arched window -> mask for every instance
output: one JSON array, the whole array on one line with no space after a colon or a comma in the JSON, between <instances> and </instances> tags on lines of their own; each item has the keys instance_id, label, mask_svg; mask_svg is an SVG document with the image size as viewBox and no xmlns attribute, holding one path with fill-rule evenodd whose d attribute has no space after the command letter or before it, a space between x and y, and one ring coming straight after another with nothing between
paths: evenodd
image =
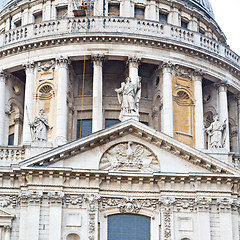
<instances>
[{"instance_id":1,"label":"arched window","mask_svg":"<svg viewBox=\"0 0 240 240\"><path fill-rule=\"evenodd\" d=\"M112 215L108 217L108 240L140 240L138 239L145 240L150 240L150 218L145 216L129 214L118 214L116 215Z\"/></svg>"},{"instance_id":2,"label":"arched window","mask_svg":"<svg viewBox=\"0 0 240 240\"><path fill-rule=\"evenodd\" d=\"M71 233L67 235L66 240L80 240L80 238L77 234L73 233Z\"/></svg>"}]
</instances>

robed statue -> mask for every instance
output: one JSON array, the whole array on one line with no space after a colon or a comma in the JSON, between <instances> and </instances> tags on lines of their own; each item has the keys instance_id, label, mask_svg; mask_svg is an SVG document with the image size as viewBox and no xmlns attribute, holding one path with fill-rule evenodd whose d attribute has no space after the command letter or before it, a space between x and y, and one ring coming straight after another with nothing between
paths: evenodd
<instances>
[{"instance_id":1,"label":"robed statue","mask_svg":"<svg viewBox=\"0 0 240 240\"><path fill-rule=\"evenodd\" d=\"M138 115L139 109L139 102L141 95L141 79L142 78L138 77L136 83L133 83L130 77L127 77L124 82L121 83L121 87L114 90L117 92L118 100L121 106L121 111L119 116L119 120L122 121L123 121L123 116L125 115L129 115L133 114L134 115Z\"/></svg>"},{"instance_id":2,"label":"robed statue","mask_svg":"<svg viewBox=\"0 0 240 240\"><path fill-rule=\"evenodd\" d=\"M48 119L44 112L44 109L41 109L39 115L35 117L34 121L30 124L30 126L35 134L35 140L40 141L47 141L48 139L48 129L49 131Z\"/></svg>"},{"instance_id":3,"label":"robed statue","mask_svg":"<svg viewBox=\"0 0 240 240\"><path fill-rule=\"evenodd\" d=\"M210 148L224 148L226 139L226 122L227 120L224 121L222 125L219 120L218 115L215 115L214 118L214 120L206 130L205 128L205 130L208 135L209 140L209 144Z\"/></svg>"}]
</instances>

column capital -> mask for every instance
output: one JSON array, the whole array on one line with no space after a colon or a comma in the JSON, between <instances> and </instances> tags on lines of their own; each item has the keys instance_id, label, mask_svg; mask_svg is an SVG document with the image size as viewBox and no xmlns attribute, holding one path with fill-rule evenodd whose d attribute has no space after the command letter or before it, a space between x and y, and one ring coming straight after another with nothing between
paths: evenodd
<instances>
[{"instance_id":1,"label":"column capital","mask_svg":"<svg viewBox=\"0 0 240 240\"><path fill-rule=\"evenodd\" d=\"M12 227L11 225L4 225L4 227L3 227L6 232L10 232Z\"/></svg>"},{"instance_id":2,"label":"column capital","mask_svg":"<svg viewBox=\"0 0 240 240\"><path fill-rule=\"evenodd\" d=\"M93 63L94 62L97 66L101 66L101 68L105 59L104 55L102 54L103 55L98 54L96 55L91 55L91 59Z\"/></svg>"},{"instance_id":3,"label":"column capital","mask_svg":"<svg viewBox=\"0 0 240 240\"><path fill-rule=\"evenodd\" d=\"M56 61L59 66L59 67L64 68L68 68L68 64L70 64L70 59L69 61L68 57L61 56L57 58L56 57Z\"/></svg>"},{"instance_id":4,"label":"column capital","mask_svg":"<svg viewBox=\"0 0 240 240\"><path fill-rule=\"evenodd\" d=\"M32 62L31 63L29 62L25 64L23 64L24 70L25 68L26 73L33 73L35 68L35 64L36 63Z\"/></svg>"},{"instance_id":5,"label":"column capital","mask_svg":"<svg viewBox=\"0 0 240 240\"><path fill-rule=\"evenodd\" d=\"M4 70L0 69L0 82L4 82L4 84L8 76Z\"/></svg>"},{"instance_id":6,"label":"column capital","mask_svg":"<svg viewBox=\"0 0 240 240\"><path fill-rule=\"evenodd\" d=\"M193 76L195 81L202 81L202 79L205 74L202 69L194 69L192 72L192 76Z\"/></svg>"},{"instance_id":7,"label":"column capital","mask_svg":"<svg viewBox=\"0 0 240 240\"><path fill-rule=\"evenodd\" d=\"M219 92L226 92L229 86L231 86L226 82L228 81L223 81L221 82L215 84L215 85Z\"/></svg>"},{"instance_id":8,"label":"column capital","mask_svg":"<svg viewBox=\"0 0 240 240\"><path fill-rule=\"evenodd\" d=\"M140 64L141 60L142 59L135 56L129 56L127 62L128 64L132 64L132 67L138 68Z\"/></svg>"},{"instance_id":9,"label":"column capital","mask_svg":"<svg viewBox=\"0 0 240 240\"><path fill-rule=\"evenodd\" d=\"M162 66L161 64L161 69L165 72L172 72L172 70L173 70L175 66L172 62L168 61L169 62L163 62Z\"/></svg>"}]
</instances>

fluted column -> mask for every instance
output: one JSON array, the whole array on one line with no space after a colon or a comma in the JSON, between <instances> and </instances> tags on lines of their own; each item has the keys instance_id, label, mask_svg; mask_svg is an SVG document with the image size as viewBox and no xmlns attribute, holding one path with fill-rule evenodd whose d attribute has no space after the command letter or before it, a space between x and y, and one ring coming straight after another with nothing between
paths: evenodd
<instances>
[{"instance_id":1,"label":"fluted column","mask_svg":"<svg viewBox=\"0 0 240 240\"><path fill-rule=\"evenodd\" d=\"M4 133L5 127L4 129L5 121L5 100L6 84L6 80L7 76L1 69L0 74L0 146L4 145Z\"/></svg>"},{"instance_id":2,"label":"fluted column","mask_svg":"<svg viewBox=\"0 0 240 240\"><path fill-rule=\"evenodd\" d=\"M163 75L162 88L163 88L162 91L163 96L162 97L163 107L162 111L161 130L162 132L172 137L173 135L173 109L172 90L172 64L168 62L169 63L164 63L162 66Z\"/></svg>"},{"instance_id":3,"label":"fluted column","mask_svg":"<svg viewBox=\"0 0 240 240\"><path fill-rule=\"evenodd\" d=\"M25 65L24 66L26 74L25 92L24 107L24 113L23 132L23 144L29 144L32 140L32 135L29 123L32 122L33 118L33 106L34 104L33 99L34 79L34 75L35 67L34 63L29 63Z\"/></svg>"},{"instance_id":4,"label":"fluted column","mask_svg":"<svg viewBox=\"0 0 240 240\"><path fill-rule=\"evenodd\" d=\"M137 83L138 75L138 68L140 64L140 58L134 57L130 57L128 58L129 70L129 77L130 77L133 84L136 84Z\"/></svg>"},{"instance_id":5,"label":"fluted column","mask_svg":"<svg viewBox=\"0 0 240 240\"><path fill-rule=\"evenodd\" d=\"M58 144L63 144L67 142L67 111L68 113L67 104L67 97L68 77L68 66L69 62L68 58L64 57L61 56L60 58L56 59L57 63L58 73L58 80L57 101L57 114L56 139Z\"/></svg>"},{"instance_id":6,"label":"fluted column","mask_svg":"<svg viewBox=\"0 0 240 240\"><path fill-rule=\"evenodd\" d=\"M103 65L104 57L99 55L95 56L92 56L93 66L93 98L92 117L92 132L95 132L101 130L103 127L103 112L102 103L103 95L102 91L103 85L102 80L103 82Z\"/></svg>"},{"instance_id":7,"label":"fluted column","mask_svg":"<svg viewBox=\"0 0 240 240\"><path fill-rule=\"evenodd\" d=\"M202 88L202 84L203 72L201 71L195 71L194 74L193 78L194 82L194 86L195 104L195 147L198 149L204 149L204 129L203 110L203 101Z\"/></svg>"},{"instance_id":8,"label":"fluted column","mask_svg":"<svg viewBox=\"0 0 240 240\"><path fill-rule=\"evenodd\" d=\"M221 124L226 123L226 127L225 132L226 132L225 143L223 147L229 152L230 150L229 134L229 130L228 113L228 108L227 91L228 85L225 83L221 83L217 85L218 89L218 105L219 119Z\"/></svg>"}]
</instances>

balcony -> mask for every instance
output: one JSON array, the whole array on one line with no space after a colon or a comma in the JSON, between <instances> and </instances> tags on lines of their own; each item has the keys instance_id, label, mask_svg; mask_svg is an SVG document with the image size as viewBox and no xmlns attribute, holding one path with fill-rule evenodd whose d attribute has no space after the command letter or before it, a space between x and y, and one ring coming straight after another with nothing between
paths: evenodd
<instances>
[{"instance_id":1,"label":"balcony","mask_svg":"<svg viewBox=\"0 0 240 240\"><path fill-rule=\"evenodd\" d=\"M10 165L12 163L17 163L21 161L25 158L25 149L21 147L9 146L7 147L0 147L0 164L1 166L6 165Z\"/></svg>"},{"instance_id":2,"label":"balcony","mask_svg":"<svg viewBox=\"0 0 240 240\"><path fill-rule=\"evenodd\" d=\"M227 46L220 43L199 33L182 28L167 24L161 24L159 22L132 18L114 17L92 17L88 18L68 18L50 21L47 21L36 24L31 24L20 27L16 29L5 32L0 35L0 48L4 47L7 49L18 43L36 40L36 41L42 38L57 39L56 37L80 35L84 36L87 30L87 34L105 33L117 35L132 34L132 36L159 39L173 41L177 43L182 43L205 50L209 52L214 53L236 65L240 66L240 57Z\"/></svg>"}]
</instances>

